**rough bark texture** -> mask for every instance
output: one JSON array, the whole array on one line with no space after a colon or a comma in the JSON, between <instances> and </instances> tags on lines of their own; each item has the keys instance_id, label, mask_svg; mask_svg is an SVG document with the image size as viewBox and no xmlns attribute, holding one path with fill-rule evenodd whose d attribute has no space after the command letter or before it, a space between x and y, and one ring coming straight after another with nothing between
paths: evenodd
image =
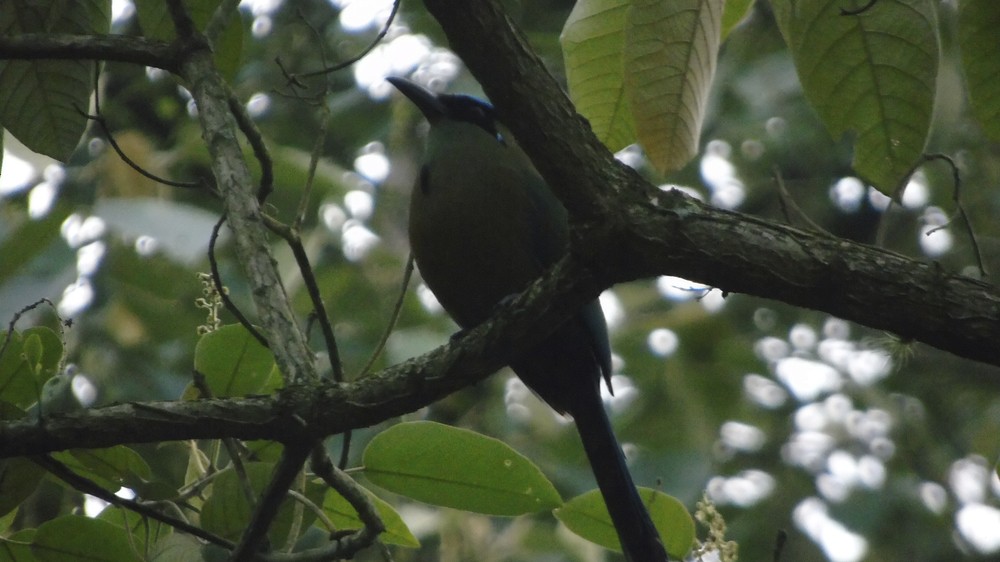
<instances>
[{"instance_id":1,"label":"rough bark texture","mask_svg":"<svg viewBox=\"0 0 1000 562\"><path fill-rule=\"evenodd\" d=\"M0 423L0 457L36 454L69 448L91 448L123 443L222 437L286 440L303 432L319 436L367 426L417 409L491 374L513 354L545 336L567 314L615 283L659 275L674 275L705 283L729 293L744 293L817 310L925 343L966 358L1000 366L1000 292L992 285L941 270L935 263L912 259L885 250L710 207L650 185L616 161L601 144L505 16L497 0L425 0L427 4L523 146L574 217L573 250L550 273L502 309L495 318L441 349L348 385L295 384L275 397L116 405L36 422ZM225 93L205 54L192 55L183 46L140 43L141 54L126 54L121 40L93 39L93 45L79 52L81 38L0 38L0 58L27 58L24 40L51 56L73 52L176 69L188 77L199 105L218 183L224 193L240 249L273 348L284 371L310 381L313 368L275 276L245 164L241 165L232 119L225 116Z\"/></svg>"}]
</instances>

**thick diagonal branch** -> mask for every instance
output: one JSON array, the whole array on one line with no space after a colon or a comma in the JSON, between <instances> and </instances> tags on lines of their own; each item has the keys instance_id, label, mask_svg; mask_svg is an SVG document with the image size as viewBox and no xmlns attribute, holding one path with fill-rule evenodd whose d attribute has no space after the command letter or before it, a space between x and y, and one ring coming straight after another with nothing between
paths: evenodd
<instances>
[{"instance_id":1,"label":"thick diagonal branch","mask_svg":"<svg viewBox=\"0 0 1000 562\"><path fill-rule=\"evenodd\" d=\"M809 233L750 216L719 210L678 196L665 195L615 159L592 132L505 13L500 1L425 0L425 4L442 26L452 46L476 76L527 153L570 212L576 224L573 251L579 253L605 285L656 275L675 275L716 287L728 293L745 293L817 310L920 341L964 357L1000 366L1000 293L995 286L941 270L937 265L819 233Z\"/></svg>"}]
</instances>

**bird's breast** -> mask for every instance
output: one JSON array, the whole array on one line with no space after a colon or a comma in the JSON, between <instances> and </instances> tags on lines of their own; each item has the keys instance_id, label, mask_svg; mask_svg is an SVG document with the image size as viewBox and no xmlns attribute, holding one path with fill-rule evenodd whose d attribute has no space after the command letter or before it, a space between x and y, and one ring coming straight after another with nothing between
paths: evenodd
<instances>
[{"instance_id":1,"label":"bird's breast","mask_svg":"<svg viewBox=\"0 0 1000 562\"><path fill-rule=\"evenodd\" d=\"M500 300L521 290L543 272L538 257L534 254L532 236L538 233L535 204L530 192L524 165L507 153L510 149L497 144L485 156L472 154L469 146L459 146L447 155L429 159L421 175L421 184L414 187L411 198L409 231L412 250L423 279L450 315L463 327L469 327L486 319Z\"/></svg>"}]
</instances>

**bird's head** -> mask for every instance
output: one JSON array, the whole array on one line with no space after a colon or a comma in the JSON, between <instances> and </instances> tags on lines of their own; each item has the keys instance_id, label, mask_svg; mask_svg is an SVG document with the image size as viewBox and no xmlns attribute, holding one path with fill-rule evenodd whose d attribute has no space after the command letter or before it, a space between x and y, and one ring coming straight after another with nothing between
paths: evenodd
<instances>
[{"instance_id":1,"label":"bird's head","mask_svg":"<svg viewBox=\"0 0 1000 562\"><path fill-rule=\"evenodd\" d=\"M496 139L499 143L504 143L504 139L498 129L496 111L490 103L468 95L442 94L436 94L425 88L407 79L396 77L390 77L386 79L404 95L413 102L429 122L432 127L446 121L454 121L468 123L478 127Z\"/></svg>"}]
</instances>

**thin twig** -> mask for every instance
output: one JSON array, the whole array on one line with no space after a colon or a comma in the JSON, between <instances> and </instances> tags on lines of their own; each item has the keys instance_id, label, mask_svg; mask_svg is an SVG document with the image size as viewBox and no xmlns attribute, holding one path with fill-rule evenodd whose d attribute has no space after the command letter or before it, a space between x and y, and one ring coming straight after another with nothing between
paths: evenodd
<instances>
[{"instance_id":1,"label":"thin twig","mask_svg":"<svg viewBox=\"0 0 1000 562\"><path fill-rule=\"evenodd\" d=\"M323 525L328 531L332 532L337 528L324 510L321 505L318 505L309 498L303 493L295 490L288 490L289 497L300 503L306 508L310 510L313 514Z\"/></svg>"},{"instance_id":2,"label":"thin twig","mask_svg":"<svg viewBox=\"0 0 1000 562\"><path fill-rule=\"evenodd\" d=\"M398 12L400 0L395 0L388 18L385 24L375 38L366 48L356 55L338 64L319 70L290 76L295 79L304 78L310 78L316 76L329 74L343 69L352 65L371 52L386 36Z\"/></svg>"},{"instance_id":3,"label":"thin twig","mask_svg":"<svg viewBox=\"0 0 1000 562\"><path fill-rule=\"evenodd\" d=\"M242 458L240 448L235 438L222 438L221 441L226 448L230 458L232 465L240 483L241 489L248 504L252 508L256 506L256 500L245 465ZM203 373L195 369L193 372L192 380L194 385L206 400L214 397L212 392Z\"/></svg>"},{"instance_id":4,"label":"thin twig","mask_svg":"<svg viewBox=\"0 0 1000 562\"><path fill-rule=\"evenodd\" d=\"M237 321L265 348L270 348L269 344L262 334L258 331L229 297L222 281L215 255L215 248L219 235L220 229L225 222L227 217L224 213L214 226L211 235L208 253L211 275L217 291L227 310L236 317Z\"/></svg>"},{"instance_id":5,"label":"thin twig","mask_svg":"<svg viewBox=\"0 0 1000 562\"><path fill-rule=\"evenodd\" d=\"M57 318L59 317L57 308L51 300L43 297L32 303L23 307L14 313L8 325L8 329L5 335L3 343L0 347L0 358L2 358L13 336L15 328L17 323L24 314L35 309L42 304L46 304L56 312ZM63 323L60 318L60 331L61 335Z\"/></svg>"},{"instance_id":6,"label":"thin twig","mask_svg":"<svg viewBox=\"0 0 1000 562\"><path fill-rule=\"evenodd\" d=\"M259 130L249 115L244 105L238 99L233 91L226 85L226 90L228 106L239 128L243 132L253 151L254 155L261 167L261 175L257 198L259 203L263 203L273 190L274 180L273 161Z\"/></svg>"},{"instance_id":7,"label":"thin twig","mask_svg":"<svg viewBox=\"0 0 1000 562\"><path fill-rule=\"evenodd\" d=\"M948 164L952 172L953 186L953 191L952 198L956 206L956 214L962 219L969 237L979 270L982 277L987 277L988 273L985 267L979 243L971 224L969 217L961 201L961 178L959 168L951 157L947 155L938 153L924 155L922 159L923 163L935 160L943 160ZM943 225L929 230L925 235L930 235L945 226ZM950 217L949 223L955 218Z\"/></svg>"},{"instance_id":8,"label":"thin twig","mask_svg":"<svg viewBox=\"0 0 1000 562\"><path fill-rule=\"evenodd\" d=\"M88 119L95 121L100 127L108 143L113 149L122 161L139 174L146 178L167 186L188 189L200 189L206 186L201 182L189 182L166 179L147 171L129 157L120 146L111 132L104 117L100 114L92 115L81 111L80 113Z\"/></svg>"},{"instance_id":9,"label":"thin twig","mask_svg":"<svg viewBox=\"0 0 1000 562\"><path fill-rule=\"evenodd\" d=\"M362 378L368 374L384 350L399 318L414 268L414 260L412 252L408 257L400 290L388 323L375 349L372 353L368 361L357 377ZM347 466L349 459L349 453L352 434L349 430L343 433L343 441L341 453L338 463L338 468L343 471Z\"/></svg>"},{"instance_id":10,"label":"thin twig","mask_svg":"<svg viewBox=\"0 0 1000 562\"><path fill-rule=\"evenodd\" d=\"M779 529L775 539L772 558L773 562L779 562L785 547L787 540L787 532L783 529Z\"/></svg>"},{"instance_id":11,"label":"thin twig","mask_svg":"<svg viewBox=\"0 0 1000 562\"><path fill-rule=\"evenodd\" d=\"M96 497L118 507L124 508L149 518L159 521L177 529L229 550L235 546L232 542L215 535L185 521L166 515L139 502L119 497L86 478L74 472L60 462L50 456L46 455L38 457L31 457L33 461L76 490Z\"/></svg>"},{"instance_id":12,"label":"thin twig","mask_svg":"<svg viewBox=\"0 0 1000 562\"><path fill-rule=\"evenodd\" d=\"M375 349L364 367L358 376L358 378L364 377L368 374L383 351L392 332L400 316L409 284L414 270L414 260L412 252L408 257L400 290L388 323Z\"/></svg>"},{"instance_id":13,"label":"thin twig","mask_svg":"<svg viewBox=\"0 0 1000 562\"><path fill-rule=\"evenodd\" d=\"M294 499L292 510L291 522L283 551L289 553L294 551L295 546L300 536L304 517L304 511L307 503L311 504L314 508L323 511L310 501L303 502L301 499L305 498L305 494L291 487L287 491L287 496ZM295 486L304 492L306 487L306 478L305 471L299 471Z\"/></svg>"},{"instance_id":14,"label":"thin twig","mask_svg":"<svg viewBox=\"0 0 1000 562\"><path fill-rule=\"evenodd\" d=\"M330 359L334 381L339 382L344 382L344 373L336 340L330 319L326 313L320 290L307 254L296 231L268 216L263 214L265 226L284 240L290 248L298 266L315 312L317 321L319 322Z\"/></svg>"},{"instance_id":15,"label":"thin twig","mask_svg":"<svg viewBox=\"0 0 1000 562\"><path fill-rule=\"evenodd\" d=\"M291 227L294 231L298 231L304 220L315 182L315 173L325 144L330 118L330 112L328 106L324 104L320 106L319 112L319 129L317 132L310 158L305 185L299 203L299 207L293 220Z\"/></svg>"},{"instance_id":16,"label":"thin twig","mask_svg":"<svg viewBox=\"0 0 1000 562\"><path fill-rule=\"evenodd\" d=\"M285 85L293 94L286 94L282 91L276 90L277 95L288 97L319 106L326 105L322 102L329 91L329 85L324 81L322 90L310 99L298 91L309 88L300 78L289 71L280 57L276 56L274 60L286 80ZM326 41L324 35L303 12L301 7L296 7L296 14L301 21L312 33L315 43L319 46L318 51L321 67L326 68L327 64Z\"/></svg>"},{"instance_id":17,"label":"thin twig","mask_svg":"<svg viewBox=\"0 0 1000 562\"><path fill-rule=\"evenodd\" d=\"M231 554L229 560L236 562L250 559L256 555L267 537L267 532L288 492L291 484L301 469L312 448L312 443L307 444L290 442L285 444L281 457L273 472L270 480L259 501L249 524L242 534L240 541Z\"/></svg>"},{"instance_id":18,"label":"thin twig","mask_svg":"<svg viewBox=\"0 0 1000 562\"><path fill-rule=\"evenodd\" d=\"M119 157L124 162L135 171L146 178L168 186L189 189L200 189L206 185L202 182L186 182L170 180L158 176L146 170L127 156L114 137L101 111L101 103L99 81L99 65L95 65L94 88L94 99L95 115L91 115L77 107L76 111L88 119L97 122L108 142Z\"/></svg>"},{"instance_id":19,"label":"thin twig","mask_svg":"<svg viewBox=\"0 0 1000 562\"><path fill-rule=\"evenodd\" d=\"M313 306L313 312L310 316L310 326L314 319L319 322L327 350L334 381L343 382L345 378L339 350L331 322L316 281L312 266L302 245L299 233L301 225L304 220L315 182L315 172L322 154L330 119L328 105L319 103L320 127L315 139L310 161L306 182L296 215L293 219L291 227L283 230L289 235L285 239L292 250L298 267ZM349 458L352 436L352 432L348 430L342 434L340 468L345 468ZM318 45L323 45L323 36L300 11L299 16L312 33ZM330 90L325 83L317 99L322 100ZM319 48L322 65L326 66L326 48ZM297 78L292 78L287 82L291 85L303 85ZM287 73L280 60L276 59L282 71Z\"/></svg>"},{"instance_id":20,"label":"thin twig","mask_svg":"<svg viewBox=\"0 0 1000 562\"><path fill-rule=\"evenodd\" d=\"M170 501L187 504L187 500L193 497L198 497L203 499L202 493L206 487L214 481L222 472L217 471L213 471L210 466L198 479L182 487L178 491L178 495ZM190 443L191 447L197 449L197 441L192 440Z\"/></svg>"},{"instance_id":21,"label":"thin twig","mask_svg":"<svg viewBox=\"0 0 1000 562\"><path fill-rule=\"evenodd\" d=\"M774 178L779 191L779 203L785 216L785 220L790 224L792 224L791 218L786 207L786 203L808 226L819 232L828 233L825 229L811 219L797 204L794 199L788 191L779 168L776 164L773 168Z\"/></svg>"},{"instance_id":22,"label":"thin twig","mask_svg":"<svg viewBox=\"0 0 1000 562\"><path fill-rule=\"evenodd\" d=\"M313 472L319 476L349 503L357 512L364 527L355 533L341 541L341 545L344 549L353 548L355 552L370 545L385 530L385 526L378 513L374 504L357 483L345 473L334 466L322 446L317 445L312 451L311 464ZM342 557L349 558L352 552L341 552Z\"/></svg>"}]
</instances>

